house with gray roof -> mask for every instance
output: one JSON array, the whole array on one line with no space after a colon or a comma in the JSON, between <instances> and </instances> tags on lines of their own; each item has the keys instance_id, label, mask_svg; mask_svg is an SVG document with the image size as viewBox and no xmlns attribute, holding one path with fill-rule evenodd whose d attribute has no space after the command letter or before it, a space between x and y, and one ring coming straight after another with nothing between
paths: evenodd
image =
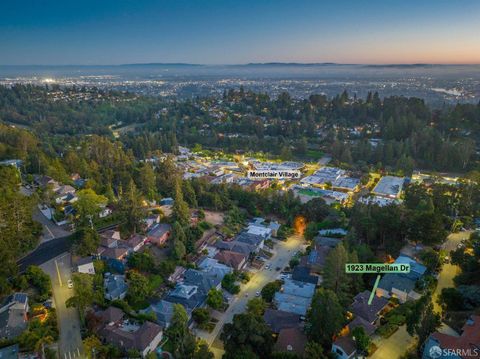
<instances>
[{"instance_id":1,"label":"house with gray roof","mask_svg":"<svg viewBox=\"0 0 480 359\"><path fill-rule=\"evenodd\" d=\"M398 298L401 303L411 300L417 299L418 295L414 290L416 281L406 276L400 274L394 273L386 273L381 279L378 286L376 291L376 295L387 298L394 297Z\"/></svg>"},{"instance_id":2,"label":"house with gray roof","mask_svg":"<svg viewBox=\"0 0 480 359\"><path fill-rule=\"evenodd\" d=\"M421 295L414 291L416 282L425 274L426 270L425 266L417 262L412 258L405 255L401 255L396 259L395 263L400 264L410 264L411 269L409 273L388 273L383 276L379 283L376 293L377 296L381 296L387 298L394 297L398 298L401 303L403 303L409 300L417 300Z\"/></svg>"},{"instance_id":3,"label":"house with gray roof","mask_svg":"<svg viewBox=\"0 0 480 359\"><path fill-rule=\"evenodd\" d=\"M268 308L267 308L263 316L265 322L270 328L274 333L279 333L283 329L296 327L300 326L301 320L301 315L289 312Z\"/></svg>"},{"instance_id":4,"label":"house with gray roof","mask_svg":"<svg viewBox=\"0 0 480 359\"><path fill-rule=\"evenodd\" d=\"M315 290L315 285L290 279L285 279L284 283L279 292L275 293L274 302L278 310L298 314L298 315L305 316L311 303Z\"/></svg>"},{"instance_id":5,"label":"house with gray roof","mask_svg":"<svg viewBox=\"0 0 480 359\"><path fill-rule=\"evenodd\" d=\"M174 311L174 303L166 300L161 300L152 304L143 312L148 313L154 313L156 318L156 323L165 329L169 327Z\"/></svg>"},{"instance_id":6,"label":"house with gray roof","mask_svg":"<svg viewBox=\"0 0 480 359\"><path fill-rule=\"evenodd\" d=\"M113 300L124 299L127 293L128 286L125 280L125 275L114 274L106 273L104 278L105 298L108 300Z\"/></svg>"},{"instance_id":7,"label":"house with gray roof","mask_svg":"<svg viewBox=\"0 0 480 359\"><path fill-rule=\"evenodd\" d=\"M28 294L18 292L9 296L0 308L0 338L12 339L20 335L28 326L28 317L27 317L29 309L28 298Z\"/></svg>"},{"instance_id":8,"label":"house with gray roof","mask_svg":"<svg viewBox=\"0 0 480 359\"><path fill-rule=\"evenodd\" d=\"M0 349L0 359L17 359L21 356L19 356L20 351L18 343L14 345L11 345Z\"/></svg>"},{"instance_id":9,"label":"house with gray roof","mask_svg":"<svg viewBox=\"0 0 480 359\"><path fill-rule=\"evenodd\" d=\"M369 306L368 302L371 292L369 291L365 291L356 295L349 309L350 312L354 315L354 319L348 325L351 333L356 327L362 327L369 336L375 331L378 324L380 315L388 305L388 300L383 297L374 296L371 304Z\"/></svg>"}]
</instances>

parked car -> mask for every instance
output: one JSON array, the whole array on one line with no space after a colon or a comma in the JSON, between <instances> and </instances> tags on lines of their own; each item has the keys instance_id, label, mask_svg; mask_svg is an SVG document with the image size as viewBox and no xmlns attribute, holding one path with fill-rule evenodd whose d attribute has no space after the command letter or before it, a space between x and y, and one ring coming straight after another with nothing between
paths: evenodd
<instances>
[{"instance_id":1,"label":"parked car","mask_svg":"<svg viewBox=\"0 0 480 359\"><path fill-rule=\"evenodd\" d=\"M255 295L257 297L261 296L260 295L260 293L258 290Z\"/></svg>"},{"instance_id":2,"label":"parked car","mask_svg":"<svg viewBox=\"0 0 480 359\"><path fill-rule=\"evenodd\" d=\"M70 278L67 282L67 287L70 289L74 288L73 287L73 282Z\"/></svg>"}]
</instances>

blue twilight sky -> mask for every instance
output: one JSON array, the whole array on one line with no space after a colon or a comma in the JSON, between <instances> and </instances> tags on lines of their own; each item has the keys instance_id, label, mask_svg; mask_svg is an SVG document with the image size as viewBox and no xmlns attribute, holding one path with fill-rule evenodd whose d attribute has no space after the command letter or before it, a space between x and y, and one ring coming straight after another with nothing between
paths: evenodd
<instances>
[{"instance_id":1,"label":"blue twilight sky","mask_svg":"<svg viewBox=\"0 0 480 359\"><path fill-rule=\"evenodd\" d=\"M160 62L181 62L211 64L223 64L257 62L328 62L351 63L480 63L480 0L474 0L332 0L253 0L62 0L0 0L0 64L110 64Z\"/></svg>"}]
</instances>

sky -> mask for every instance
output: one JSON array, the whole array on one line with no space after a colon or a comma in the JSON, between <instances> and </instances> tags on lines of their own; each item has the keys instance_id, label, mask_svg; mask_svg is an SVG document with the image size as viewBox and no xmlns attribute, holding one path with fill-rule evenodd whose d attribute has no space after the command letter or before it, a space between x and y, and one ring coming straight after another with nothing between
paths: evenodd
<instances>
[{"instance_id":1,"label":"sky","mask_svg":"<svg viewBox=\"0 0 480 359\"><path fill-rule=\"evenodd\" d=\"M325 62L371 64L436 63L480 63L480 0L370 0L366 1L336 0L144 0L1 0L0 5L0 65L28 65L35 64L68 65L77 64L88 65L142 63L157 63L240 64L254 62Z\"/></svg>"}]
</instances>

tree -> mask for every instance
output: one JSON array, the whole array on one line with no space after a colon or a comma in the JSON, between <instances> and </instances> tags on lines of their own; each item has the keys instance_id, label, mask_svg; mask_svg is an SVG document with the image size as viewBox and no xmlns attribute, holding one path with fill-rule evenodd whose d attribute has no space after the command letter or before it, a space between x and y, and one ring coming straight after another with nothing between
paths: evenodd
<instances>
[{"instance_id":1,"label":"tree","mask_svg":"<svg viewBox=\"0 0 480 359\"><path fill-rule=\"evenodd\" d=\"M77 222L79 226L89 226L93 227L93 218L99 214L101 210L101 206L106 205L108 201L106 197L101 195L97 195L92 189L84 189L77 192L78 199L73 205L77 212Z\"/></svg>"},{"instance_id":2,"label":"tree","mask_svg":"<svg viewBox=\"0 0 480 359\"><path fill-rule=\"evenodd\" d=\"M423 263L431 273L435 272L437 270L441 263L440 262L440 257L438 252L431 249L426 249L421 252L420 252L419 256Z\"/></svg>"},{"instance_id":3,"label":"tree","mask_svg":"<svg viewBox=\"0 0 480 359\"><path fill-rule=\"evenodd\" d=\"M323 347L319 344L313 341L308 341L305 347L305 350L304 359L326 359L328 358L324 353Z\"/></svg>"},{"instance_id":4,"label":"tree","mask_svg":"<svg viewBox=\"0 0 480 359\"><path fill-rule=\"evenodd\" d=\"M320 344L325 347L330 347L333 338L340 330L343 326L345 321L344 311L336 295L332 290L321 288L315 293L312 302L311 309L308 315L309 328L308 332L310 339Z\"/></svg>"},{"instance_id":5,"label":"tree","mask_svg":"<svg viewBox=\"0 0 480 359\"><path fill-rule=\"evenodd\" d=\"M258 317L248 313L242 313L234 316L232 323L225 324L224 329L221 335L221 339L224 343L225 351L224 359L236 359L241 357L252 358L268 358L271 354L273 346L273 342L272 333L270 329L264 322L262 317Z\"/></svg>"},{"instance_id":6,"label":"tree","mask_svg":"<svg viewBox=\"0 0 480 359\"><path fill-rule=\"evenodd\" d=\"M212 359L214 358L214 354L209 350L209 347L207 343L199 341L197 344L197 346L194 354L193 359Z\"/></svg>"},{"instance_id":7,"label":"tree","mask_svg":"<svg viewBox=\"0 0 480 359\"><path fill-rule=\"evenodd\" d=\"M416 334L418 337L418 349L419 355L425 340L441 325L440 314L433 312L433 305L429 296L424 296L415 302L411 311L407 313L406 319L407 331L412 336Z\"/></svg>"},{"instance_id":8,"label":"tree","mask_svg":"<svg viewBox=\"0 0 480 359\"><path fill-rule=\"evenodd\" d=\"M222 288L226 289L229 293L234 294L235 294L239 293L240 289L240 287L234 283L237 281L234 273L227 273L222 280L221 284Z\"/></svg>"},{"instance_id":9,"label":"tree","mask_svg":"<svg viewBox=\"0 0 480 359\"><path fill-rule=\"evenodd\" d=\"M100 243L100 238L97 231L89 227L82 227L75 235L76 239L75 250L76 253L81 256L86 256L94 254Z\"/></svg>"},{"instance_id":10,"label":"tree","mask_svg":"<svg viewBox=\"0 0 480 359\"><path fill-rule=\"evenodd\" d=\"M324 268L324 276L323 274L325 288L332 290L341 302L345 304L349 301L349 288L351 279L345 271L345 266L348 260L348 254L342 242L340 243L328 254Z\"/></svg>"},{"instance_id":11,"label":"tree","mask_svg":"<svg viewBox=\"0 0 480 359\"><path fill-rule=\"evenodd\" d=\"M138 179L139 187L142 192L149 200L154 200L157 195L155 185L156 187L156 182L155 173L152 167L149 163L144 163L139 170L139 175Z\"/></svg>"},{"instance_id":12,"label":"tree","mask_svg":"<svg viewBox=\"0 0 480 359\"><path fill-rule=\"evenodd\" d=\"M187 226L190 221L190 215L189 208L187 204L184 200L181 185L181 180L177 179L175 183L175 194L174 203L172 209L172 216L173 220L179 223L183 226Z\"/></svg>"},{"instance_id":13,"label":"tree","mask_svg":"<svg viewBox=\"0 0 480 359\"><path fill-rule=\"evenodd\" d=\"M443 288L441 293L439 297L439 302L443 304L446 308L446 309L450 311L454 311L463 310L464 308L464 300L462 294L455 288Z\"/></svg>"},{"instance_id":14,"label":"tree","mask_svg":"<svg viewBox=\"0 0 480 359\"><path fill-rule=\"evenodd\" d=\"M413 212L409 218L407 232L410 239L416 242L419 242L427 245L431 245L441 243L446 238L447 232L444 227L442 216L439 213L431 211L423 211L419 212Z\"/></svg>"},{"instance_id":15,"label":"tree","mask_svg":"<svg viewBox=\"0 0 480 359\"><path fill-rule=\"evenodd\" d=\"M281 281L275 281L268 283L263 287L261 291L261 295L265 302L270 303L272 302L276 292L280 290L282 284Z\"/></svg>"},{"instance_id":16,"label":"tree","mask_svg":"<svg viewBox=\"0 0 480 359\"><path fill-rule=\"evenodd\" d=\"M74 295L66 301L66 307L75 307L78 309L80 317L83 323L85 316L85 311L87 307L92 305L94 296L93 285L93 279L91 275L83 273L74 273L72 276L73 281L73 285Z\"/></svg>"},{"instance_id":17,"label":"tree","mask_svg":"<svg viewBox=\"0 0 480 359\"><path fill-rule=\"evenodd\" d=\"M267 307L267 303L261 298L253 298L247 302L247 312L255 316L259 317L263 316L264 313Z\"/></svg>"},{"instance_id":18,"label":"tree","mask_svg":"<svg viewBox=\"0 0 480 359\"><path fill-rule=\"evenodd\" d=\"M180 304L174 304L172 318L169 326L166 331L167 336L172 343L172 347L175 348L174 357L181 359L186 359L191 357L195 351L196 344L194 335L190 331L188 327L188 316L184 307Z\"/></svg>"},{"instance_id":19,"label":"tree","mask_svg":"<svg viewBox=\"0 0 480 359\"><path fill-rule=\"evenodd\" d=\"M127 300L131 305L135 307L143 304L147 298L151 293L149 281L145 276L138 272L134 270L129 270L127 274L128 283Z\"/></svg>"},{"instance_id":20,"label":"tree","mask_svg":"<svg viewBox=\"0 0 480 359\"><path fill-rule=\"evenodd\" d=\"M209 322L210 318L210 314L208 309L206 308L195 308L192 312L192 316L196 323L201 326Z\"/></svg>"},{"instance_id":21,"label":"tree","mask_svg":"<svg viewBox=\"0 0 480 359\"><path fill-rule=\"evenodd\" d=\"M314 198L303 205L301 211L302 213L309 222L320 222L327 217L330 212L330 209L322 198Z\"/></svg>"},{"instance_id":22,"label":"tree","mask_svg":"<svg viewBox=\"0 0 480 359\"><path fill-rule=\"evenodd\" d=\"M212 308L217 310L222 308L224 303L222 291L211 288L208 293L207 296L207 304Z\"/></svg>"},{"instance_id":23,"label":"tree","mask_svg":"<svg viewBox=\"0 0 480 359\"><path fill-rule=\"evenodd\" d=\"M99 357L99 353L103 351L103 346L99 338L94 335L90 335L83 340L83 344L85 353L88 359L97 358Z\"/></svg>"},{"instance_id":24,"label":"tree","mask_svg":"<svg viewBox=\"0 0 480 359\"><path fill-rule=\"evenodd\" d=\"M186 249L184 243L181 241L175 238L174 238L173 242L172 251L173 257L178 260L179 260L183 259L186 253Z\"/></svg>"},{"instance_id":25,"label":"tree","mask_svg":"<svg viewBox=\"0 0 480 359\"><path fill-rule=\"evenodd\" d=\"M38 296L37 300L41 302L46 300L51 294L52 285L50 277L43 271L40 267L31 265L27 269L25 275L28 281L32 286L36 288L38 292Z\"/></svg>"},{"instance_id":26,"label":"tree","mask_svg":"<svg viewBox=\"0 0 480 359\"><path fill-rule=\"evenodd\" d=\"M155 263L153 257L149 251L143 252L136 252L131 254L128 258L128 266L143 272L152 273L155 269Z\"/></svg>"},{"instance_id":27,"label":"tree","mask_svg":"<svg viewBox=\"0 0 480 359\"><path fill-rule=\"evenodd\" d=\"M359 327L354 328L352 332L352 335L356 343L357 349L364 353L364 354L368 355L369 351L369 347L371 342L370 338L366 333L364 329L364 328L359 326Z\"/></svg>"},{"instance_id":28,"label":"tree","mask_svg":"<svg viewBox=\"0 0 480 359\"><path fill-rule=\"evenodd\" d=\"M126 191L121 198L120 205L121 211L126 221L125 226L127 230L135 233L141 226L141 222L143 218L143 213L142 209L141 196L133 180L130 180L129 184Z\"/></svg>"}]
</instances>

